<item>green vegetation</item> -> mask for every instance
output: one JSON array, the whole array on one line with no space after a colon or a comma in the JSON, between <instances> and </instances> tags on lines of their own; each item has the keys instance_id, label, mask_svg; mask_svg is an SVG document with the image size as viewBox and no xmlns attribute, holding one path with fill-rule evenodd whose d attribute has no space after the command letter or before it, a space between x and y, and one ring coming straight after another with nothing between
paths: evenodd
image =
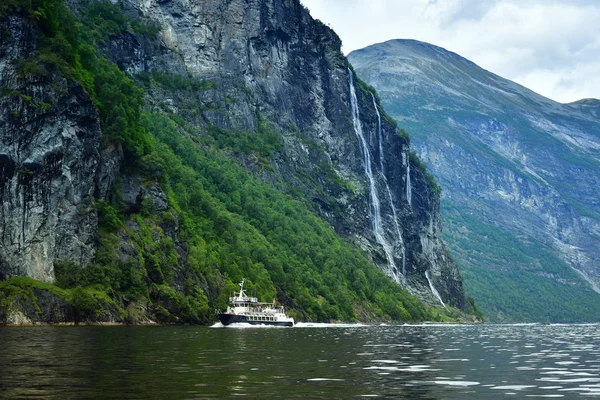
<instances>
[{"instance_id":1,"label":"green vegetation","mask_svg":"<svg viewBox=\"0 0 600 400\"><path fill-rule=\"evenodd\" d=\"M569 191L564 189L566 188L561 188L561 197L570 204L573 209L582 216L588 217L600 222L600 214L599 214L593 210L588 206L583 204L582 202L570 195L570 193L574 193L574 190Z\"/></svg>"},{"instance_id":2,"label":"green vegetation","mask_svg":"<svg viewBox=\"0 0 600 400\"><path fill-rule=\"evenodd\" d=\"M211 147L226 150L234 155L245 154L251 154L257 157L264 165L268 164L267 158L271 156L276 151L281 149L282 145L282 134L271 129L267 121L262 120L259 123L256 131L242 131L231 129L224 129L214 126L209 127L205 132L200 133L200 143L204 144Z\"/></svg>"},{"instance_id":3,"label":"green vegetation","mask_svg":"<svg viewBox=\"0 0 600 400\"><path fill-rule=\"evenodd\" d=\"M159 33L160 29L158 25L154 23L146 23L139 20L130 18L125 15L117 4L113 4L110 0L97 0L95 1L89 1L83 13L82 23L94 43L105 43L110 35L117 35L124 31L128 31L137 34L153 38Z\"/></svg>"},{"instance_id":4,"label":"green vegetation","mask_svg":"<svg viewBox=\"0 0 600 400\"><path fill-rule=\"evenodd\" d=\"M417 156L415 152L411 151L409 155L409 159L410 163L417 167L423 174L429 185L433 191L435 193L439 195L442 189L437 183L434 177L427 169L427 165Z\"/></svg>"},{"instance_id":5,"label":"green vegetation","mask_svg":"<svg viewBox=\"0 0 600 400\"><path fill-rule=\"evenodd\" d=\"M561 260L554 255L552 249L530 237L526 238L519 238L494 226L481 222L478 218L460 213L447 202L442 212L446 225L444 231L446 241L454 251L453 256L460 266L464 280L465 292L477 299L477 303L489 321L496 322L522 322L527 321L550 322L592 322L598 320L598 316L589 311L600 308L600 296L596 293L572 270Z\"/></svg>"},{"instance_id":6,"label":"green vegetation","mask_svg":"<svg viewBox=\"0 0 600 400\"><path fill-rule=\"evenodd\" d=\"M42 282L26 277L14 277L4 281L0 281L0 310L20 310L22 305L33 307L38 315L42 315L42 309L40 308L38 296L43 292L48 292L60 299L65 301L70 307L67 311L71 311L74 322L79 322L94 321L106 308L114 309L118 313L119 309L113 300L107 296L105 292L92 287L85 288L78 286L71 289L65 289L58 286Z\"/></svg>"},{"instance_id":7,"label":"green vegetation","mask_svg":"<svg viewBox=\"0 0 600 400\"><path fill-rule=\"evenodd\" d=\"M397 135L403 138L407 143L408 144L410 144L410 136L408 132L406 130L402 129L398 129L397 131ZM389 117L390 119L392 118L390 117Z\"/></svg>"},{"instance_id":8,"label":"green vegetation","mask_svg":"<svg viewBox=\"0 0 600 400\"><path fill-rule=\"evenodd\" d=\"M78 81L84 87L96 106L101 120L104 142L122 145L128 159L137 159L149 150L144 140L147 136L140 128L138 123L144 92L115 65L100 55L95 48L96 43L104 38L99 32L106 34L122 31L133 24L139 30L143 29L123 15L119 7L106 0L98 2L91 2L84 14L83 25L74 17L63 0L20 0L9 3L10 7L26 10L31 20L36 23L40 30L39 53L33 58L19 61L17 65L20 79L24 80L31 75L50 80L57 76Z\"/></svg>"},{"instance_id":9,"label":"green vegetation","mask_svg":"<svg viewBox=\"0 0 600 400\"><path fill-rule=\"evenodd\" d=\"M119 7L107 1L92 2L79 23L61 0L28 3L24 0L18 4L25 6L42 31L39 56L22 62L22 76L39 75L50 80L57 76L78 81L92 98L100 116L104 146L121 146L125 154L124 169L141 175L145 186L159 185L168 198L168 210L160 209L147 192L137 210L127 211L116 184L111 201L99 200L95 202L100 228L100 235L95 264L84 268L71 262L55 263L56 286L15 278L2 283L0 290L5 308L19 299L34 302L33 288L48 291L70 303L80 320L95 319L107 307L125 317L136 304L147 304L150 316L164 322L209 322L215 309L223 308L236 283L243 278L249 279L248 290L263 299L278 298L293 309L296 317L322 321L340 320L351 321L367 318L382 320L451 320L449 315L428 308L394 283L369 261L363 253L336 235L329 225L314 215L305 202L295 199L254 177L233 160L254 157L266 169L270 159L281 147L282 134L272 130L267 121L261 121L256 131L244 132L209 127L199 130L188 125L177 116L144 108L143 90L95 49L110 35L125 31L152 36L155 31L124 16ZM207 82L164 74L137 77L143 82L153 82L165 89L199 91L215 88Z\"/></svg>"},{"instance_id":10,"label":"green vegetation","mask_svg":"<svg viewBox=\"0 0 600 400\"><path fill-rule=\"evenodd\" d=\"M196 245L198 257L193 259L196 264L188 266L209 280L217 279L210 274L224 273L227 278L224 287L231 287L244 276L251 280L250 290L257 290L259 297L268 298L274 296L277 288L281 289L307 317L319 320L353 320L357 318L355 306L360 305L374 317L382 319L423 319L429 317L429 313L418 301L396 286L379 270L370 264L362 254L340 239L325 222L313 215L304 204L285 195L250 175L221 151L205 150L184 135L178 134L182 127L164 115L152 113L146 116L143 122L156 139L156 159L162 160L163 175L167 177L169 197L181 218L182 236ZM216 307L224 307L225 295L216 301ZM210 270L210 263L220 265L220 271ZM151 165L148 169L156 171L158 165Z\"/></svg>"}]
</instances>

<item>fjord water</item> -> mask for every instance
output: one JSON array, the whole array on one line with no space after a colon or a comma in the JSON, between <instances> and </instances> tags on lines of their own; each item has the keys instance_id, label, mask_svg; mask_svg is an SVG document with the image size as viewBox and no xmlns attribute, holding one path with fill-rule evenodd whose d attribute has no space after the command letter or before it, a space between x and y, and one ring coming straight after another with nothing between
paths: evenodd
<instances>
[{"instance_id":1,"label":"fjord water","mask_svg":"<svg viewBox=\"0 0 600 400\"><path fill-rule=\"evenodd\" d=\"M204 399L241 398L264 399L269 398L338 399L369 397L415 399L487 399L545 397L572 399L600 397L600 325L466 325L374 326L302 324L294 328L126 327L26 327L0 329L0 398L43 398Z\"/></svg>"}]
</instances>

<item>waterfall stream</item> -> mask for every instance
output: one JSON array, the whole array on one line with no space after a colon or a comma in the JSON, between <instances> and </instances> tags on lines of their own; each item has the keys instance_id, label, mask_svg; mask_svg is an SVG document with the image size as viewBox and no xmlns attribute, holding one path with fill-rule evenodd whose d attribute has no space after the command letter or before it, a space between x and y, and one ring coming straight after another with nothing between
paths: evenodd
<instances>
[{"instance_id":1,"label":"waterfall stream","mask_svg":"<svg viewBox=\"0 0 600 400\"><path fill-rule=\"evenodd\" d=\"M370 215L373 229L376 240L382 247L385 253L390 269L389 274L398 282L397 270L393 256L393 246L386 240L381 213L381 205L375 178L373 171L372 159L364 132L361 124L357 97L353 79L353 74L348 68L350 91L350 97L353 126L358 139L362 151L364 171L369 183L370 205ZM402 274L406 274L405 257L405 248L397 215L397 211L393 202L392 194L384 172L384 165L383 140L381 118L374 96L372 95L373 104L375 108L378 120L379 166L392 211L396 233L402 248ZM442 305L445 308L447 308L439 293L434 286L429 274L429 270L425 270L425 275L432 293ZM410 206L412 198L410 175L410 158L407 164L406 197Z\"/></svg>"},{"instance_id":2,"label":"waterfall stream","mask_svg":"<svg viewBox=\"0 0 600 400\"><path fill-rule=\"evenodd\" d=\"M406 195L407 201L412 210L412 190L411 186L410 167L410 155L408 156L407 165L407 172L406 191Z\"/></svg>"},{"instance_id":3,"label":"waterfall stream","mask_svg":"<svg viewBox=\"0 0 600 400\"><path fill-rule=\"evenodd\" d=\"M429 270L426 270L425 272L425 276L429 284L430 289L432 293L439 301L446 310L447 310L447 308L441 297L439 293L435 288L431 279L429 275Z\"/></svg>"},{"instance_id":4,"label":"waterfall stream","mask_svg":"<svg viewBox=\"0 0 600 400\"><path fill-rule=\"evenodd\" d=\"M402 274L406 276L406 255L404 243L397 215L397 211L393 201L392 195L384 170L383 136L382 131L382 125L380 113L379 113L374 95L372 94L373 103L376 113L378 120L378 133L379 153L380 169L387 192L391 207L393 215L394 224L397 236L401 246L402 258Z\"/></svg>"},{"instance_id":5,"label":"waterfall stream","mask_svg":"<svg viewBox=\"0 0 600 400\"><path fill-rule=\"evenodd\" d=\"M375 108L376 113L378 120L378 138L380 165L381 172L385 178L384 167L384 159L383 144L382 125L380 113L379 113L377 105L376 100L373 94L371 94L374 108Z\"/></svg>"},{"instance_id":6,"label":"waterfall stream","mask_svg":"<svg viewBox=\"0 0 600 400\"><path fill-rule=\"evenodd\" d=\"M372 169L372 160L367 141L364 134L361 124L357 98L353 80L353 75L350 69L348 69L350 90L351 109L354 129L356 134L359 139L359 143L363 154L363 162L365 174L369 182L370 206L370 213L374 234L377 241L382 247L385 253L390 269L389 274L398 282L397 271L393 256L393 246L386 240L381 215L381 206L375 179Z\"/></svg>"}]
</instances>

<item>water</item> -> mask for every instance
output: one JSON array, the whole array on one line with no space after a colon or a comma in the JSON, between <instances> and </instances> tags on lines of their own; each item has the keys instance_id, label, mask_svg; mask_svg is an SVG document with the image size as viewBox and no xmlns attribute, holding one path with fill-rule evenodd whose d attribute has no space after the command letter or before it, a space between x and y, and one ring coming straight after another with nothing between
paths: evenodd
<instances>
[{"instance_id":1,"label":"water","mask_svg":"<svg viewBox=\"0 0 600 400\"><path fill-rule=\"evenodd\" d=\"M407 170L406 191L406 195L407 201L410 207L412 208L412 190L411 186L410 165L410 159L408 159L407 164Z\"/></svg>"},{"instance_id":2,"label":"water","mask_svg":"<svg viewBox=\"0 0 600 400\"><path fill-rule=\"evenodd\" d=\"M397 238L401 247L402 259L402 274L406 276L406 255L404 243L397 214L396 208L394 204L392 195L385 173L384 163L383 140L381 117L377 107L376 101L374 95L372 95L373 104L375 109L378 121L378 139L379 147L380 169L387 192L388 197L391 207L393 216L393 220Z\"/></svg>"},{"instance_id":3,"label":"water","mask_svg":"<svg viewBox=\"0 0 600 400\"><path fill-rule=\"evenodd\" d=\"M359 141L363 155L362 159L366 177L369 183L369 190L371 210L370 215L372 222L374 235L377 241L382 247L385 253L389 268L387 272L394 279L398 282L397 270L393 256L393 247L386 239L381 216L381 209L377 186L372 169L372 160L367 141L364 134L360 117L357 98L353 80L352 71L348 69L349 78L351 109L354 129Z\"/></svg>"},{"instance_id":4,"label":"water","mask_svg":"<svg viewBox=\"0 0 600 400\"><path fill-rule=\"evenodd\" d=\"M512 325L448 326L432 325L410 326L303 325L293 328L249 328L245 329L198 327L68 327L0 328L0 398L79 399L95 398L146 399L226 399L231 398L272 399L342 399L367 397L413 399L521 399L541 397L583 399L600 397L600 325Z\"/></svg>"},{"instance_id":5,"label":"water","mask_svg":"<svg viewBox=\"0 0 600 400\"><path fill-rule=\"evenodd\" d=\"M376 100L373 94L371 94L372 99L374 108L377 116L378 122L378 137L380 165L380 170L384 177L385 177L384 161L383 142L382 125L381 118L376 102Z\"/></svg>"},{"instance_id":6,"label":"water","mask_svg":"<svg viewBox=\"0 0 600 400\"><path fill-rule=\"evenodd\" d=\"M442 305L446 310L447 308L435 286L434 286L429 274L429 270L425 270L425 275L429 285L431 291L434 296Z\"/></svg>"}]
</instances>

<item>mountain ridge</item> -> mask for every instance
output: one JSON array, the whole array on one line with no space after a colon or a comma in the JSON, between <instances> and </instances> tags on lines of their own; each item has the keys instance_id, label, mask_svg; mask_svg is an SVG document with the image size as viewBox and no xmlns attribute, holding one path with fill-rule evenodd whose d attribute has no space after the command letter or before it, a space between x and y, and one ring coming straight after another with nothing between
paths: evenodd
<instances>
[{"instance_id":1,"label":"mountain ridge","mask_svg":"<svg viewBox=\"0 0 600 400\"><path fill-rule=\"evenodd\" d=\"M496 83L499 81L513 89L516 89L517 94L521 95L525 93L529 94L531 97L539 99L541 103L546 103L552 105L573 105L579 102L587 102L587 100L600 101L596 99L583 99L567 103L561 103L539 94L523 85L505 78L491 71L485 69L455 52L448 50L443 47L428 43L412 39L393 39L368 46L362 49L356 50L347 55L353 54L353 58L358 57L362 51L366 51L373 50L378 52L370 57L381 57L386 52L390 53L394 46L401 46L404 52L407 47L418 50L423 49L433 49L438 56L452 59L463 65L469 69L473 68L477 71L477 75L481 75L486 80ZM483 85L485 83L474 80L470 74L469 77L477 84ZM411 52L406 52L402 57L409 57ZM430 57L430 52L420 52L422 54ZM456 70L461 74L465 70ZM361 68L359 63L357 69ZM391 52L396 56L398 54Z\"/></svg>"},{"instance_id":2,"label":"mountain ridge","mask_svg":"<svg viewBox=\"0 0 600 400\"><path fill-rule=\"evenodd\" d=\"M578 289L587 286L577 274L583 273L596 291L600 276L597 266L598 204L596 198L600 127L594 114L587 111L596 104L595 100L564 104L546 98L520 85L488 72L460 56L436 46L414 41L394 40L371 46L348 54L360 77L378 90L384 107L411 135L413 145L420 157L425 160L443 188L442 206L448 244L464 270L468 288L492 319L501 321L552 320L557 315L544 304L539 303L540 314L528 304L527 286L520 285L513 303L495 304L513 278L532 283L530 290L536 290L532 278L537 275L546 297L551 298L555 289L566 295L567 286L560 286L561 274ZM503 289L490 289L485 280L494 280ZM587 307L597 308L597 295L593 292L589 297L594 299ZM578 273L569 272L567 266L577 269ZM588 318L582 310L577 313L582 318ZM492 238L496 243L486 243L486 237ZM555 272L544 272L545 267Z\"/></svg>"}]
</instances>

